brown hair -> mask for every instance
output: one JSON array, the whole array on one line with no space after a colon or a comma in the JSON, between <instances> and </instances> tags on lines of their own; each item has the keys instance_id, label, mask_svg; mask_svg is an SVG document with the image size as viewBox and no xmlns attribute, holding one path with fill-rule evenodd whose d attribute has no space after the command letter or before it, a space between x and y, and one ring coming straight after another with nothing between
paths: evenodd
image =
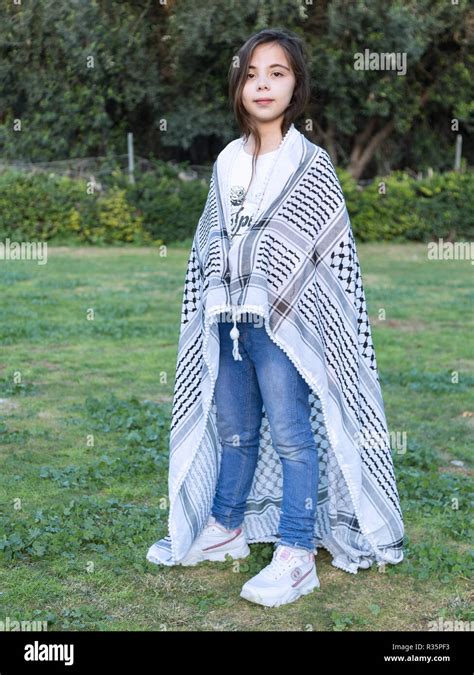
<instances>
[{"instance_id":1,"label":"brown hair","mask_svg":"<svg viewBox=\"0 0 474 675\"><path fill-rule=\"evenodd\" d=\"M251 117L244 107L242 99L242 94L247 78L248 70L254 49L261 44L271 42L276 42L285 50L287 57L295 76L295 85L292 98L288 107L284 112L281 128L282 137L286 134L292 122L303 112L310 95L310 76L306 65L307 59L303 43L297 35L286 30L274 29L264 29L253 35L243 44L237 53L237 65L231 64L229 71L229 96L236 121L246 141L252 132L255 139L255 148L252 161L252 181L256 165L256 161L261 148L261 137Z\"/></svg>"}]
</instances>

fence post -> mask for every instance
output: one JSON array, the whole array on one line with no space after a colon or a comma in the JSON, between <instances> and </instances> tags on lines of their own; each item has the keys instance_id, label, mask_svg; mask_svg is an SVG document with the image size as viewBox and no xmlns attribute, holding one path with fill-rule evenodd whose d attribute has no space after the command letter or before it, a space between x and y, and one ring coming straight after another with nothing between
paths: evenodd
<instances>
[{"instance_id":1,"label":"fence post","mask_svg":"<svg viewBox=\"0 0 474 675\"><path fill-rule=\"evenodd\" d=\"M457 134L456 138L455 157L454 171L460 171L461 166L461 162L462 140L462 136L461 134Z\"/></svg>"},{"instance_id":2,"label":"fence post","mask_svg":"<svg viewBox=\"0 0 474 675\"><path fill-rule=\"evenodd\" d=\"M127 135L128 149L128 165L129 181L132 185L135 183L134 176L134 163L133 140L133 133L129 131Z\"/></svg>"}]
</instances>

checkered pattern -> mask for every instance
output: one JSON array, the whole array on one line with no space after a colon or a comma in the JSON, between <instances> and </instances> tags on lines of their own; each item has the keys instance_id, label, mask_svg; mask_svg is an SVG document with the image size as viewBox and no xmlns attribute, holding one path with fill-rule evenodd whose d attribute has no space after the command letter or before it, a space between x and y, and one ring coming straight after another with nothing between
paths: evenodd
<instances>
[{"instance_id":1,"label":"checkered pattern","mask_svg":"<svg viewBox=\"0 0 474 675\"><path fill-rule=\"evenodd\" d=\"M156 543L165 565L176 565L186 553L210 514L222 456L217 430L214 387L219 367L219 334L215 315L238 304L242 310L257 312L265 317L265 328L273 341L283 349L310 386L311 424L319 455L320 476L315 523L316 545L324 547L333 555L333 565L352 573L372 562L397 564L403 559L403 524L373 343L356 247L341 188L328 153L312 143L293 127L271 180L282 181L278 199L266 205L258 219L237 244L236 268L230 280L227 259L229 247L227 202L230 189L226 177L242 139L237 139L224 148L214 166L207 200L196 230L185 277L170 437L169 495L170 509L167 535ZM277 542L282 490L282 464L273 445L265 409L260 430L259 457L243 524L249 542ZM284 166L293 167L285 174Z\"/></svg>"}]
</instances>

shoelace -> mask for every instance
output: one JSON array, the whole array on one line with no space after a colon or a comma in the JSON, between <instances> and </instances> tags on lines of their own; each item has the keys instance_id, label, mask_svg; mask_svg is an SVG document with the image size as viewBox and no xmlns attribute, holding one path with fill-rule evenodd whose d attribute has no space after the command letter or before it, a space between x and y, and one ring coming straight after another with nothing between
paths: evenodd
<instances>
[{"instance_id":1,"label":"shoelace","mask_svg":"<svg viewBox=\"0 0 474 675\"><path fill-rule=\"evenodd\" d=\"M275 552L272 560L269 564L264 570L265 576L273 580L278 580L286 572L293 567L293 563L296 557L292 556L287 560L282 560L276 557L276 552ZM300 560L301 564L306 561Z\"/></svg>"},{"instance_id":2,"label":"shoelace","mask_svg":"<svg viewBox=\"0 0 474 675\"><path fill-rule=\"evenodd\" d=\"M207 525L206 525L203 531L209 532L213 531L217 531L221 533L225 532L221 529L221 526L216 523L211 523ZM230 530L226 528L225 533L229 534L236 531L237 528L232 529Z\"/></svg>"}]
</instances>

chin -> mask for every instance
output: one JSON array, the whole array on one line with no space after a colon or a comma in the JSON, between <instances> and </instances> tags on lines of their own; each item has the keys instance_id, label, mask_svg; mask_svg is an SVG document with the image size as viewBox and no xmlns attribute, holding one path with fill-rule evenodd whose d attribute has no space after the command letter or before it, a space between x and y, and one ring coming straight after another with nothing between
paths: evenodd
<instances>
[{"instance_id":1,"label":"chin","mask_svg":"<svg viewBox=\"0 0 474 675\"><path fill-rule=\"evenodd\" d=\"M255 117L264 119L268 120L269 119L275 119L281 116L284 112L284 110L278 110L267 108L262 108L258 107L252 109L252 113Z\"/></svg>"}]
</instances>

